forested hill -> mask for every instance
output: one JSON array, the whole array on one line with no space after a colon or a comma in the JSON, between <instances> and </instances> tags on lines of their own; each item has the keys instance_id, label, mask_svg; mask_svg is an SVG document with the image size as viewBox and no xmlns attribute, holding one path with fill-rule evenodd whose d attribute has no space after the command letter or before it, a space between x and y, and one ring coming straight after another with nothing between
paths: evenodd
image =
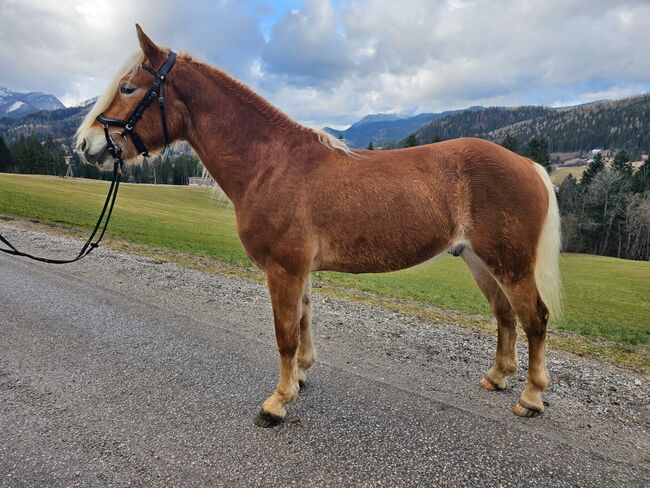
<instances>
[{"instance_id":1,"label":"forested hill","mask_svg":"<svg viewBox=\"0 0 650 488\"><path fill-rule=\"evenodd\" d=\"M20 117L0 119L0 134L8 144L15 142L22 136L36 135L40 139L45 139L49 136L53 139L69 144L75 132L86 114L90 110L91 105L53 110L46 110Z\"/></svg>"},{"instance_id":2,"label":"forested hill","mask_svg":"<svg viewBox=\"0 0 650 488\"><path fill-rule=\"evenodd\" d=\"M479 111L466 111L439 119L432 122L414 133L418 144L423 144L466 136L479 136L486 137L488 133L505 126L531 119L543 117L553 113L554 109L541 106L521 106L519 107L489 107ZM407 144L406 139L396 142L394 147L403 147Z\"/></svg>"},{"instance_id":3,"label":"forested hill","mask_svg":"<svg viewBox=\"0 0 650 488\"><path fill-rule=\"evenodd\" d=\"M623 149L636 158L647 153L650 148L650 94L614 101L600 101L578 106L561 108L552 108L540 106L504 107L491 107L479 112L464 112L437 120L416 131L412 135L393 144L393 148L416 144L424 144L436 141L465 136L481 137L500 142L508 135L514 136L520 143L525 143L533 137L541 138L547 141L552 152L568 152L587 151L597 148L617 150Z\"/></svg>"},{"instance_id":4,"label":"forested hill","mask_svg":"<svg viewBox=\"0 0 650 488\"><path fill-rule=\"evenodd\" d=\"M506 126L487 133L488 138L501 141L508 133L521 141L527 141L534 136L545 138L549 143L550 150L554 152L568 152L602 148L624 150L637 157L647 153L650 147L650 94L614 101L602 101L569 108L557 109L545 116Z\"/></svg>"}]
</instances>

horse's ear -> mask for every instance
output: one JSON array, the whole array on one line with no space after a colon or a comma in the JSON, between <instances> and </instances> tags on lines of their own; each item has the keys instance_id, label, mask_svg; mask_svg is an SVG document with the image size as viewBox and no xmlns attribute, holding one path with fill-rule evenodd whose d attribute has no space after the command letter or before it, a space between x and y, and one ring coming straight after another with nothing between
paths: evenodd
<instances>
[{"instance_id":1,"label":"horse's ear","mask_svg":"<svg viewBox=\"0 0 650 488\"><path fill-rule=\"evenodd\" d=\"M136 23L136 30L141 48L145 56L153 67L157 69L165 61L165 53L145 34L140 25Z\"/></svg>"}]
</instances>

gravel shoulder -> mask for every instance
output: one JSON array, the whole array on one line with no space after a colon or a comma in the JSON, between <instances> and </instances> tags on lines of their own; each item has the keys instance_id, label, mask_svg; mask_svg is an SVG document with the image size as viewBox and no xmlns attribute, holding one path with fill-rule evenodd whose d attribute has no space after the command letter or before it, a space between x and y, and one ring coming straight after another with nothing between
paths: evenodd
<instances>
[{"instance_id":1,"label":"gravel shoulder","mask_svg":"<svg viewBox=\"0 0 650 488\"><path fill-rule=\"evenodd\" d=\"M53 267L0 256L0 289L4 307L0 326L0 426L0 456L0 485L38 484L49 476L54 485L122 484L173 481L180 482L283 485L282 480L304 484L417 484L425 480L449 484L515 484L523 479L558 486L574 483L596 486L598 480L632 486L650 483L650 379L639 372L554 350L547 352L552 384L545 396L546 414L533 420L519 419L509 412L525 382L527 355L525 340L519 343L520 370L504 393L487 393L477 383L493 359L496 335L440 324L373 306L325 297L314 289L313 318L316 346L320 357L297 404L290 407L286 423L268 433L252 428L252 415L273 387L277 369L270 302L264 285L240 279L202 272L136 255L100 248L90 257L74 265ZM0 223L0 231L21 247L48 255L71 255L81 242L26 229L18 223ZM312 463L308 478L300 478L300 456ZM29 296L41 280L44 288L36 296ZM277 472L282 458L294 464ZM149 440L143 444L130 436L135 432Z\"/></svg>"}]
</instances>

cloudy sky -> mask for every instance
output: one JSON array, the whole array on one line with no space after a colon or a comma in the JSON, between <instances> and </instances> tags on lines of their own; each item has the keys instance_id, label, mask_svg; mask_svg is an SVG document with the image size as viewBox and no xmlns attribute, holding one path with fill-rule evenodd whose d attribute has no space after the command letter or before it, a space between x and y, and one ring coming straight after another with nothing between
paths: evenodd
<instances>
[{"instance_id":1,"label":"cloudy sky","mask_svg":"<svg viewBox=\"0 0 650 488\"><path fill-rule=\"evenodd\" d=\"M0 0L0 85L21 91L41 91L55 94L68 106L99 94L122 61L138 47L133 24L138 21L154 41L189 53L228 70L298 121L310 126L344 127L367 114L383 112L408 114L461 108L473 105L574 104L604 98L619 98L650 90L650 0L249 0L121 0L103 1L61 0Z\"/></svg>"}]
</instances>

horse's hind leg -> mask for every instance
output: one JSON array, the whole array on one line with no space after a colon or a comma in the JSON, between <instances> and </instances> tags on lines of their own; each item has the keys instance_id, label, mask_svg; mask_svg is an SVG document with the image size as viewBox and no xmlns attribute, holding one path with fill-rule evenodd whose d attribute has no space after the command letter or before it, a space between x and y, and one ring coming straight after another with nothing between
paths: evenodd
<instances>
[{"instance_id":1,"label":"horse's hind leg","mask_svg":"<svg viewBox=\"0 0 650 488\"><path fill-rule=\"evenodd\" d=\"M255 420L256 425L267 427L271 427L280 423L286 414L285 406L295 400L299 392L298 371L296 358L300 340L300 320L302 315L303 293L308 277L307 273L299 276L289 272L281 266L270 266L266 269L268 285L272 303L277 345L280 356L280 374L278 383L273 394L264 401L261 411Z\"/></svg>"},{"instance_id":2,"label":"horse's hind leg","mask_svg":"<svg viewBox=\"0 0 650 488\"><path fill-rule=\"evenodd\" d=\"M515 259L520 256L513 255L512 262L521 264L521 268L515 273L512 269L502 268L500 274L492 272L492 276L504 297L521 324L527 336L529 347L528 381L517 404L513 405L513 412L520 416L529 417L535 416L543 412L542 394L551 382L545 363L545 342L549 312L539 296L531 265L525 265L525 259ZM495 313L499 322L499 341L503 346L504 358L515 360L509 363L513 367L516 363L516 336L513 317L506 312L505 304L497 292L493 294L501 304L498 308L501 318ZM489 382L492 378L491 373L496 371L493 367L486 376ZM502 323L513 324L512 327L501 327ZM497 267L488 265L485 269L497 269ZM473 273L477 266L469 266ZM499 364L499 351L495 365ZM505 333L504 341L500 342L504 331ZM503 365L495 372L503 371ZM478 263L486 263L484 259ZM489 262L490 256L486 254Z\"/></svg>"},{"instance_id":3,"label":"horse's hind leg","mask_svg":"<svg viewBox=\"0 0 650 488\"><path fill-rule=\"evenodd\" d=\"M469 247L464 247L460 254L470 270L477 284L489 303L498 325L496 356L494 364L483 377L480 382L481 386L489 391L501 390L507 388L507 377L517 372L518 366L516 343L517 339L516 324L516 316L501 288L480 259Z\"/></svg>"},{"instance_id":4,"label":"horse's hind leg","mask_svg":"<svg viewBox=\"0 0 650 488\"><path fill-rule=\"evenodd\" d=\"M549 313L547 308L540 297L533 277L530 276L517 282L506 285L504 289L527 335L529 346L528 380L517 404L513 405L513 412L520 416L529 417L539 415L544 409L542 394L551 382L545 362L545 343Z\"/></svg>"},{"instance_id":5,"label":"horse's hind leg","mask_svg":"<svg viewBox=\"0 0 650 488\"><path fill-rule=\"evenodd\" d=\"M299 384L302 386L306 380L306 374L308 369L315 363L317 355L313 344L311 326L311 297L310 299L311 284L308 278L303 291L302 302L302 312L300 320L300 341L297 354L298 378Z\"/></svg>"}]
</instances>

